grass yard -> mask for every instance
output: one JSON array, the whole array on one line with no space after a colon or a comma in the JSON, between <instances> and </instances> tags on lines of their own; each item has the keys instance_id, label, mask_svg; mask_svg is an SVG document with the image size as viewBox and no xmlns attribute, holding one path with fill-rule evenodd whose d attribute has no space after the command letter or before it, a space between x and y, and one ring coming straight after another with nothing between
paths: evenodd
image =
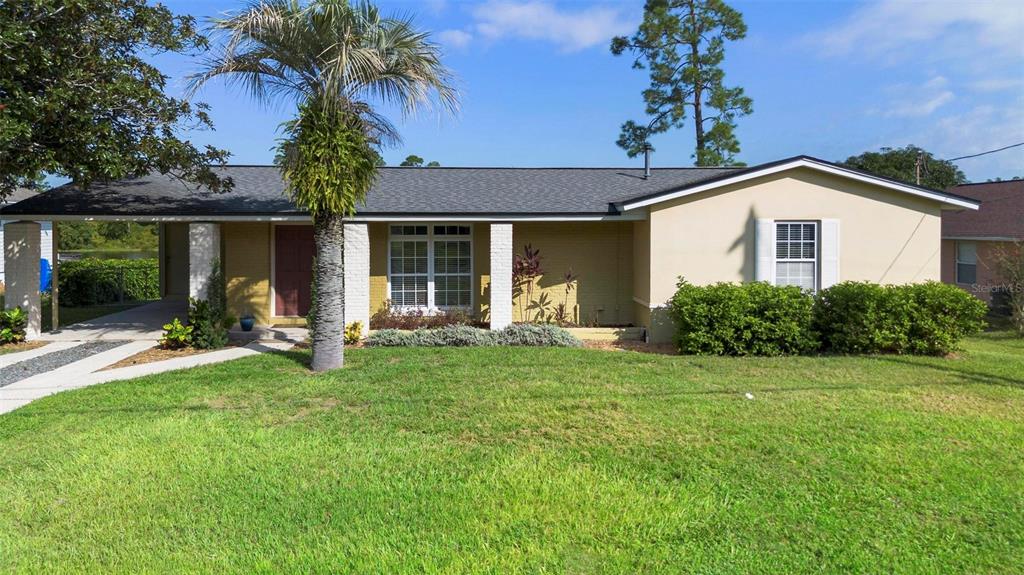
<instances>
[{"instance_id":1,"label":"grass yard","mask_svg":"<svg viewBox=\"0 0 1024 575\"><path fill-rule=\"evenodd\" d=\"M306 352L266 355L199 369L92 387L46 398L0 418L0 560L7 572L596 573L1019 573L1024 562L1024 342L995 334L971 340L959 359L890 357L753 359L674 357L625 352L554 349L365 349L349 352L347 370L315 377L305 372Z\"/></svg>"}]
</instances>

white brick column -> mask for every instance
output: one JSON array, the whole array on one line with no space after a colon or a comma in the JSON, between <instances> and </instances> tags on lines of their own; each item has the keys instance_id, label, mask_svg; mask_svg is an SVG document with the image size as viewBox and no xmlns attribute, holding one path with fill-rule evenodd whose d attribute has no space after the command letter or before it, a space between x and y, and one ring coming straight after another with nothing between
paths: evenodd
<instances>
[{"instance_id":1,"label":"white brick column","mask_svg":"<svg viewBox=\"0 0 1024 575\"><path fill-rule=\"evenodd\" d=\"M209 279L215 260L219 259L221 242L220 223L189 223L189 297L202 300L207 299Z\"/></svg>"},{"instance_id":2,"label":"white brick column","mask_svg":"<svg viewBox=\"0 0 1024 575\"><path fill-rule=\"evenodd\" d=\"M28 314L26 337L30 340L39 338L41 331L40 264L41 257L40 226L37 222L18 221L5 224L4 231L5 279L6 285L5 306L8 310L19 307Z\"/></svg>"},{"instance_id":3,"label":"white brick column","mask_svg":"<svg viewBox=\"0 0 1024 575\"><path fill-rule=\"evenodd\" d=\"M492 330L502 329L512 323L513 312L512 281L513 249L513 223L492 223L490 227L490 324Z\"/></svg>"},{"instance_id":4,"label":"white brick column","mask_svg":"<svg viewBox=\"0 0 1024 575\"><path fill-rule=\"evenodd\" d=\"M368 223L344 223L344 271L345 319L346 325L357 321L362 323L362 336L368 336L370 316L370 246L368 228Z\"/></svg>"}]
</instances>

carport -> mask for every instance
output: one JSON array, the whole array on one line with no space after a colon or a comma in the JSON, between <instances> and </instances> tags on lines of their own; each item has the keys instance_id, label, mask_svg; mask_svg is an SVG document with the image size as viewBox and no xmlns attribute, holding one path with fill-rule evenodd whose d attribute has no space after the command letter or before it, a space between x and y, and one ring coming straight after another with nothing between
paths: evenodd
<instances>
[{"instance_id":1,"label":"carport","mask_svg":"<svg viewBox=\"0 0 1024 575\"><path fill-rule=\"evenodd\" d=\"M215 260L220 257L220 230L217 224L202 222L159 222L159 259L161 300L58 329L46 334L41 333L40 259L42 255L40 223L24 220L7 223L3 240L6 263L6 292L4 302L6 308L20 307L28 313L27 338L53 340L128 339L159 339L163 325L175 317L187 318L187 297L205 299L211 269ZM52 325L59 326L59 283L60 265L57 258L60 239L55 225L51 253L44 255L54 262L51 287L53 317ZM54 220L86 220L100 218L55 216ZM128 220L147 221L134 218L118 218Z\"/></svg>"}]
</instances>

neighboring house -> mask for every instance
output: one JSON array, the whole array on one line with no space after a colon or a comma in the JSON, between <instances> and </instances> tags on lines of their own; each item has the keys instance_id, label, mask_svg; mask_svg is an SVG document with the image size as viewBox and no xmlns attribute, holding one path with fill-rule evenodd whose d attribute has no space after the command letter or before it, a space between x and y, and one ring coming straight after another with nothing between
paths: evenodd
<instances>
[{"instance_id":1,"label":"neighboring house","mask_svg":"<svg viewBox=\"0 0 1024 575\"><path fill-rule=\"evenodd\" d=\"M940 279L940 216L945 209L977 209L977 202L957 195L913 186L803 156L747 168L666 168L653 170L597 168L383 168L366 202L345 225L346 319L367 324L372 313L388 303L403 308L464 308L498 328L521 318L521 306L513 304L512 263L527 244L540 250L545 273L533 295L547 294L552 306L567 300L572 315L581 325L646 326L653 340L667 341L673 332L665 308L681 276L694 283L766 281L817 290L843 280L901 283ZM161 222L161 289L165 297L203 296L212 261L222 260L232 314L253 313L260 324L299 323L309 308L313 243L309 217L288 200L277 168L265 166L231 166L221 170L235 182L233 191L219 194L191 189L175 179L157 176L92 186L86 192L65 185L13 206L9 212L25 219L116 219ZM577 288L566 294L563 275L571 268L579 278Z\"/></svg>"},{"instance_id":2,"label":"neighboring house","mask_svg":"<svg viewBox=\"0 0 1024 575\"><path fill-rule=\"evenodd\" d=\"M981 202L981 209L944 213L942 223L942 281L960 286L987 302L992 303L993 295L1005 288L999 274L998 255L1003 250L1014 249L1014 242L1024 241L1024 180L1006 181L963 185L951 188L951 192L971 198Z\"/></svg>"},{"instance_id":3,"label":"neighboring house","mask_svg":"<svg viewBox=\"0 0 1024 575\"><path fill-rule=\"evenodd\" d=\"M0 202L0 243L3 243L3 229L9 219L3 212L7 206L14 204L37 194L38 192L31 190L22 188L18 188L2 202ZM44 220L41 224L41 259L45 260L52 265L52 223ZM5 260L3 251L0 249L0 283L5 282Z\"/></svg>"}]
</instances>

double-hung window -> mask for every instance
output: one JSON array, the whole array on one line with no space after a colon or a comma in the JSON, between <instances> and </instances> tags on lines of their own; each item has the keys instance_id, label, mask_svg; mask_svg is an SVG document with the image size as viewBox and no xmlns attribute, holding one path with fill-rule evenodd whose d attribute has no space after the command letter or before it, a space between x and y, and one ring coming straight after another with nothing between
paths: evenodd
<instances>
[{"instance_id":1,"label":"double-hung window","mask_svg":"<svg viewBox=\"0 0 1024 575\"><path fill-rule=\"evenodd\" d=\"M470 225L416 225L390 225L389 281L392 305L406 308L415 307L428 309L470 307L472 303L472 252L471 229Z\"/></svg>"},{"instance_id":2,"label":"double-hung window","mask_svg":"<svg viewBox=\"0 0 1024 575\"><path fill-rule=\"evenodd\" d=\"M971 241L956 241L956 282L959 284L974 284L977 280L977 252L976 243Z\"/></svg>"},{"instance_id":3,"label":"double-hung window","mask_svg":"<svg viewBox=\"0 0 1024 575\"><path fill-rule=\"evenodd\" d=\"M816 291L818 284L818 222L794 222L776 221L775 242L775 283L780 286L795 285L809 291Z\"/></svg>"}]
</instances>

